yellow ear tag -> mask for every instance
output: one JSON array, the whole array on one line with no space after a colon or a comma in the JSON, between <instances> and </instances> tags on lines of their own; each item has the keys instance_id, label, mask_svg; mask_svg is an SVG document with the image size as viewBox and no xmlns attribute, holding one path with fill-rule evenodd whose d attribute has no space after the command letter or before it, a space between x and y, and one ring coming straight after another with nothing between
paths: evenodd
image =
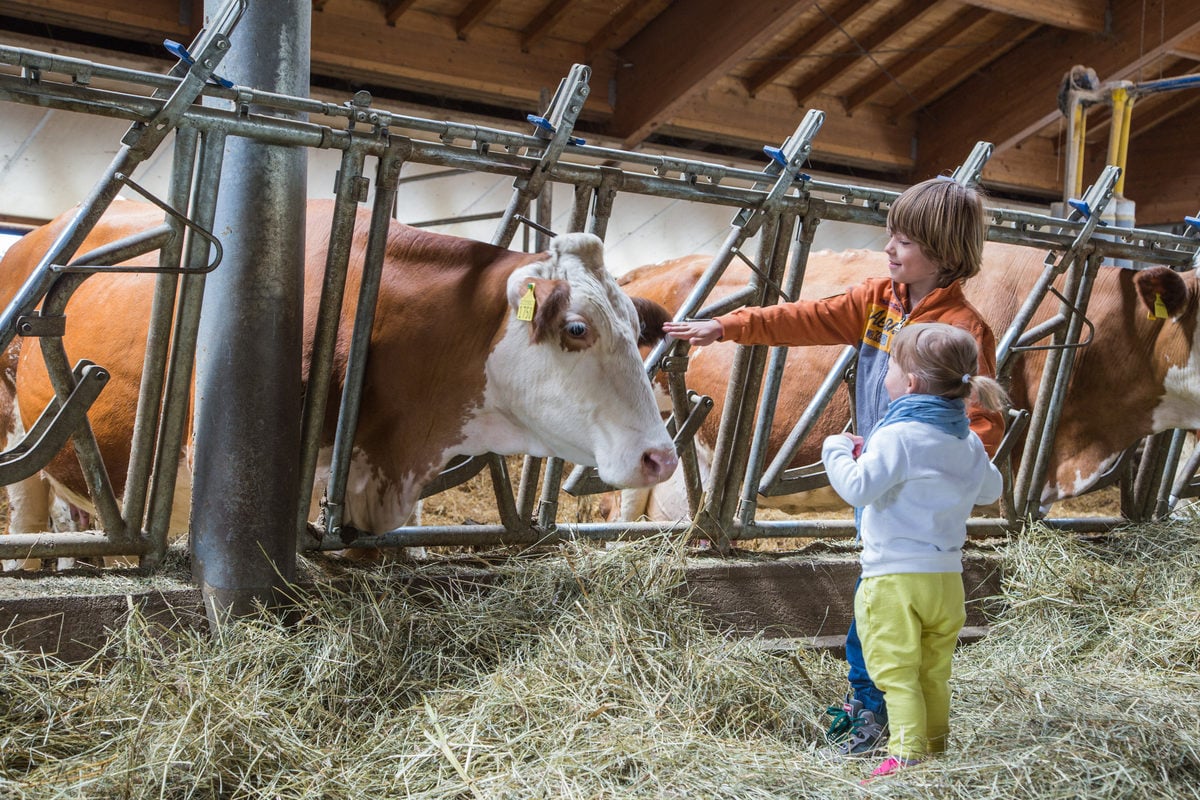
<instances>
[{"instance_id":1,"label":"yellow ear tag","mask_svg":"<svg viewBox=\"0 0 1200 800\"><path fill-rule=\"evenodd\" d=\"M523 321L533 321L536 305L536 300L534 292L534 283L528 283L526 292L519 301L517 312L517 319Z\"/></svg>"},{"instance_id":2,"label":"yellow ear tag","mask_svg":"<svg viewBox=\"0 0 1200 800\"><path fill-rule=\"evenodd\" d=\"M1156 293L1155 298L1153 318L1162 319L1168 319L1168 311L1166 306L1162 299L1161 294Z\"/></svg>"}]
</instances>

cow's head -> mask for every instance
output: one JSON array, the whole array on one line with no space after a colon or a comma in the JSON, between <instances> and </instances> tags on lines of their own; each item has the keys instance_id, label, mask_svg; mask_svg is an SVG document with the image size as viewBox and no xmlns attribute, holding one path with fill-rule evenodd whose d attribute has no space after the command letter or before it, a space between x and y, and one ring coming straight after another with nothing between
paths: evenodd
<instances>
[{"instance_id":1,"label":"cow's head","mask_svg":"<svg viewBox=\"0 0 1200 800\"><path fill-rule=\"evenodd\" d=\"M1134 284L1151 320L1161 320L1161 327L1154 344L1154 371L1156 380L1161 376L1163 395L1153 414L1152 427L1154 431L1178 428L1193 430L1200 427L1200 344L1197 340L1197 313L1198 297L1196 271L1178 273L1166 267L1156 266L1138 272L1134 278Z\"/></svg>"},{"instance_id":2,"label":"cow's head","mask_svg":"<svg viewBox=\"0 0 1200 800\"><path fill-rule=\"evenodd\" d=\"M555 238L546 258L518 268L507 280L509 315L487 364L486 405L505 419L511 441L507 451L560 457L577 464L597 466L601 479L618 486L645 486L665 479L676 469L677 457L658 410L637 347L643 328L635 303L621 291L603 264L603 242L591 234L567 234ZM662 309L644 328L647 332L661 329Z\"/></svg>"}]
</instances>

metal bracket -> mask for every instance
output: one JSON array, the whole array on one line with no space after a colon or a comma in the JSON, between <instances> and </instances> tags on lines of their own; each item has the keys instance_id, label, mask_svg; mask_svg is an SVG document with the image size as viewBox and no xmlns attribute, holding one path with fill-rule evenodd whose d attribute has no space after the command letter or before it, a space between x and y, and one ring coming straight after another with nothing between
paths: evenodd
<instances>
[{"instance_id":1,"label":"metal bracket","mask_svg":"<svg viewBox=\"0 0 1200 800\"><path fill-rule=\"evenodd\" d=\"M756 183L753 189L760 190L773 183L762 203L756 208L742 208L730 224L753 233L761 222L764 211L778 205L785 194L793 188L793 183L798 179L806 183L810 177L802 174L799 170L811 152L813 140L824 122L825 113L816 109L810 109L793 134L786 139L780 148L764 146L763 151L772 159L763 172L763 180Z\"/></svg>"},{"instance_id":2,"label":"metal bracket","mask_svg":"<svg viewBox=\"0 0 1200 800\"><path fill-rule=\"evenodd\" d=\"M8 485L28 478L43 468L59 453L85 420L87 412L110 378L108 371L90 361L80 360L73 370L77 383L65 401L60 403L57 397L52 400L18 445L0 454L0 485Z\"/></svg>"},{"instance_id":3,"label":"metal bracket","mask_svg":"<svg viewBox=\"0 0 1200 800\"><path fill-rule=\"evenodd\" d=\"M967 187L976 187L980 182L983 168L993 153L994 148L992 143L984 141L977 142L969 156L960 166L956 168L951 177L953 181Z\"/></svg>"},{"instance_id":4,"label":"metal bracket","mask_svg":"<svg viewBox=\"0 0 1200 800\"><path fill-rule=\"evenodd\" d=\"M65 315L44 316L40 314L18 316L15 329L17 334L26 337L61 337L65 334L66 320Z\"/></svg>"}]
</instances>

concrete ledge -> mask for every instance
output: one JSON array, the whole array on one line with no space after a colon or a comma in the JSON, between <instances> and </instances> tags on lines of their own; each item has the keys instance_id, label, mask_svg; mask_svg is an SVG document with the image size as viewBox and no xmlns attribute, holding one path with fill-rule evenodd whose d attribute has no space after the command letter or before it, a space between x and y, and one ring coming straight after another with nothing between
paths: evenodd
<instances>
[{"instance_id":1,"label":"concrete ledge","mask_svg":"<svg viewBox=\"0 0 1200 800\"><path fill-rule=\"evenodd\" d=\"M727 560L688 569L687 577L689 597L707 610L714 619L746 635L763 634L769 638L792 639L838 639L839 648L853 616L853 591L860 572L858 560L847 556L816 558L790 556L768 561ZM971 553L964 558L964 580L968 602L967 626L978 627L985 625L1001 591L1001 575L998 557L990 553Z\"/></svg>"},{"instance_id":2,"label":"concrete ledge","mask_svg":"<svg viewBox=\"0 0 1200 800\"><path fill-rule=\"evenodd\" d=\"M852 614L852 593L860 570L855 556L844 554L765 556L723 559L713 556L697 558L688 566L682 594L702 607L716 626L747 637L762 634L782 648L798 646L841 649ZM57 578L0 578L0 642L29 652L49 654L68 661L81 661L95 654L134 606L162 627L188 626L200 629L207 626L199 591L182 581L159 581L156 587L140 589L127 575L118 579L94 577L68 584ZM963 561L968 600L968 619L963 641L971 641L984 634L987 604L1000 593L999 559L988 553L971 554ZM465 590L486 592L487 574L475 567L439 578L421 577L417 581L459 581ZM40 597L36 591L43 585L55 594Z\"/></svg>"}]
</instances>

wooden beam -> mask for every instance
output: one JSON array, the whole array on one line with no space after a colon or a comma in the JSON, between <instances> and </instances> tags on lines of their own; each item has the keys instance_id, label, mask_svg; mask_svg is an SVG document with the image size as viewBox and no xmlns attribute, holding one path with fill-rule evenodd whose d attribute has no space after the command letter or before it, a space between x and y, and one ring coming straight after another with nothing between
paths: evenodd
<instances>
[{"instance_id":1,"label":"wooden beam","mask_svg":"<svg viewBox=\"0 0 1200 800\"><path fill-rule=\"evenodd\" d=\"M184 42L190 42L191 23L180 21L180 9L177 0L147 0L130 4L124 0L98 0L86 2L71 0L4 0L2 6L4 15L132 40L149 42L161 45L164 36Z\"/></svg>"},{"instance_id":2,"label":"wooden beam","mask_svg":"<svg viewBox=\"0 0 1200 800\"><path fill-rule=\"evenodd\" d=\"M805 115L791 103L760 98L749 98L734 81L723 81L701 97L692 98L680 108L665 132L738 146L760 152L763 145L780 146L794 131ZM912 137L914 129L911 119L896 123L888 119L883 109L869 109L853 118L836 110L834 103L813 143L813 161L851 166L896 175L898 180L905 181L912 166Z\"/></svg>"},{"instance_id":3,"label":"wooden beam","mask_svg":"<svg viewBox=\"0 0 1200 800\"><path fill-rule=\"evenodd\" d=\"M920 40L918 47L888 66L887 71L893 80L902 84L904 75L928 59L942 55L938 51L986 17L989 12L976 8L965 8L955 13L928 35ZM879 75L873 73L846 93L844 103L847 112L852 113L886 87L888 83L880 79Z\"/></svg>"},{"instance_id":4,"label":"wooden beam","mask_svg":"<svg viewBox=\"0 0 1200 800\"><path fill-rule=\"evenodd\" d=\"M444 19L415 11L405 18L405 25L390 27L364 17L352 17L329 12L314 19L311 49L312 72L316 75L347 78L359 83L373 83L451 99L478 101L517 111L541 111L541 90L553 91L575 63L582 61L582 46L553 38L543 42L535 56L519 52L519 33L487 25L473 32L470 43L458 39ZM583 112L583 118L606 118L611 111L606 91L592 91ZM612 64L593 65L592 86L607 86L612 76Z\"/></svg>"},{"instance_id":5,"label":"wooden beam","mask_svg":"<svg viewBox=\"0 0 1200 800\"><path fill-rule=\"evenodd\" d=\"M985 166L982 176L982 184L985 190L1013 192L1045 198L1048 202L1061 199L1065 165L1056 139L1044 136L1034 136L1002 153L994 154ZM929 175L916 176L922 179Z\"/></svg>"},{"instance_id":6,"label":"wooden beam","mask_svg":"<svg viewBox=\"0 0 1200 800\"><path fill-rule=\"evenodd\" d=\"M1055 27L1079 32L1100 33L1104 31L1107 18L1107 0L961 0L968 4L992 11Z\"/></svg>"},{"instance_id":7,"label":"wooden beam","mask_svg":"<svg viewBox=\"0 0 1200 800\"><path fill-rule=\"evenodd\" d=\"M1131 144L1128 159L1125 195L1137 203L1136 219L1139 225L1181 223L1185 215L1196 215L1200 209L1200 150L1195 145L1195 132L1200 125L1200 104L1191 103L1185 111L1173 119L1171 124L1157 127Z\"/></svg>"},{"instance_id":8,"label":"wooden beam","mask_svg":"<svg viewBox=\"0 0 1200 800\"><path fill-rule=\"evenodd\" d=\"M417 0L383 0L386 21L389 26L395 26L398 19L406 12L414 6Z\"/></svg>"},{"instance_id":9,"label":"wooden beam","mask_svg":"<svg viewBox=\"0 0 1200 800\"><path fill-rule=\"evenodd\" d=\"M641 26L639 19L652 19L663 12L672 0L630 0L621 6L585 46L585 61L590 64L600 52L620 47L633 36Z\"/></svg>"},{"instance_id":10,"label":"wooden beam","mask_svg":"<svg viewBox=\"0 0 1200 800\"><path fill-rule=\"evenodd\" d=\"M1175 44L1170 51L1172 55L1194 61L1200 62L1200 34Z\"/></svg>"},{"instance_id":11,"label":"wooden beam","mask_svg":"<svg viewBox=\"0 0 1200 800\"><path fill-rule=\"evenodd\" d=\"M1016 46L1040 27L1024 20L1014 18L1006 21L998 35L970 50L921 87L912 89L906 98L892 108L892 113L899 117L906 116L932 103L969 79L990 61L997 58ZM1013 87L1007 87L1007 91L1013 91Z\"/></svg>"},{"instance_id":12,"label":"wooden beam","mask_svg":"<svg viewBox=\"0 0 1200 800\"><path fill-rule=\"evenodd\" d=\"M793 67L800 59L822 57L816 51L822 41L838 32L839 28L847 24L871 5L871 0L849 0L830 12L824 12L819 20L813 25L805 30L802 36L787 46L782 52L769 56L765 64L745 80L746 91L752 97Z\"/></svg>"},{"instance_id":13,"label":"wooden beam","mask_svg":"<svg viewBox=\"0 0 1200 800\"><path fill-rule=\"evenodd\" d=\"M573 0L552 0L522 32L521 41L521 50L526 53L530 52L531 48L544 38L567 13L573 4Z\"/></svg>"},{"instance_id":14,"label":"wooden beam","mask_svg":"<svg viewBox=\"0 0 1200 800\"><path fill-rule=\"evenodd\" d=\"M487 15L498 4L500 0L473 0L457 17L455 23L456 36L461 40L465 40L471 30L483 21Z\"/></svg>"},{"instance_id":15,"label":"wooden beam","mask_svg":"<svg viewBox=\"0 0 1200 800\"><path fill-rule=\"evenodd\" d=\"M792 90L799 106L804 107L813 96L822 92L842 75L857 64L859 59L870 54L894 34L934 7L926 0L903 0L901 4L875 22L865 31L837 50L824 68L814 75L806 78L802 85Z\"/></svg>"},{"instance_id":16,"label":"wooden beam","mask_svg":"<svg viewBox=\"0 0 1200 800\"><path fill-rule=\"evenodd\" d=\"M1177 43L1200 35L1200 4L1191 0L1133 0L1114 0L1112 34L1102 37L1060 30L1022 42L999 60L972 75L925 109L921 116L918 167L940 163L946 153L956 153L982 137L994 142L998 151L1007 150L1060 118L1056 94L1063 75L1076 63L1093 67L1104 81L1135 78L1138 70L1152 64ZM1159 42L1145 40L1142 19L1162 21L1154 26L1166 32Z\"/></svg>"},{"instance_id":17,"label":"wooden beam","mask_svg":"<svg viewBox=\"0 0 1200 800\"><path fill-rule=\"evenodd\" d=\"M618 52L621 60L630 66L617 72L615 109L611 125L612 134L622 139L626 148L635 147L654 130L672 117L675 109L711 86L735 65L764 45L773 36L774 30L795 20L815 0L767 0L739 5L736 13L731 13L728 0L676 0Z\"/></svg>"}]
</instances>

